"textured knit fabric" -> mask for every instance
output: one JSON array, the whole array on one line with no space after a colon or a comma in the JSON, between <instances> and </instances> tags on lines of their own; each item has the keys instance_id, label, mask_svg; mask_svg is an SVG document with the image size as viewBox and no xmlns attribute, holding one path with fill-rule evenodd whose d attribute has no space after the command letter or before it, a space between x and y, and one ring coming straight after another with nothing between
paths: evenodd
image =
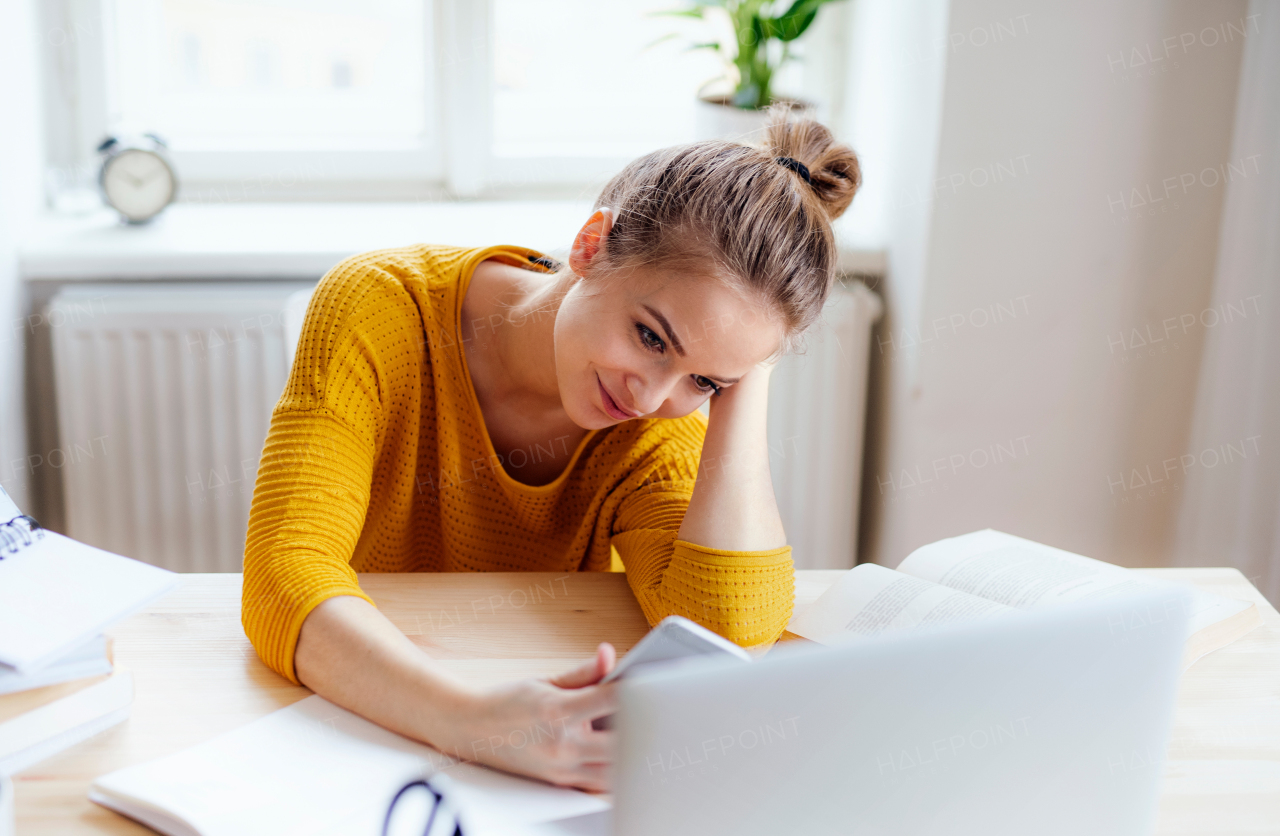
<instances>
[{"instance_id":1,"label":"textured knit fabric","mask_svg":"<svg viewBox=\"0 0 1280 836\"><path fill-rule=\"evenodd\" d=\"M780 636L792 612L795 585L789 547L765 552L731 552L708 549L676 539L693 490L706 424L699 412L677 420L637 419L586 434L561 475L546 486L526 486L510 476L488 437L460 342L462 303L474 268L485 258L546 273L550 263L538 252L506 245L481 249L420 245L368 253L342 261L323 278L310 301L289 382L273 412L254 491L245 550L242 623L259 656L273 669L297 683L292 659L301 625L314 606L335 595L355 595L371 601L359 588L356 572L609 571L614 548L649 624L679 613L745 646L768 642ZM550 450L537 446L508 454L512 471Z\"/></svg>"}]
</instances>

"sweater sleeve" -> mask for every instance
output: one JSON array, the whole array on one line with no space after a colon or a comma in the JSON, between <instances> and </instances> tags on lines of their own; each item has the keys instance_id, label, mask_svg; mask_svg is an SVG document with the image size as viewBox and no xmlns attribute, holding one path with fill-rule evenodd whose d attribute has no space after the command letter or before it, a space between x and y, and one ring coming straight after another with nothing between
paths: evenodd
<instances>
[{"instance_id":1,"label":"sweater sleeve","mask_svg":"<svg viewBox=\"0 0 1280 836\"><path fill-rule=\"evenodd\" d=\"M668 471L657 478L651 475L622 502L615 520L612 544L622 561L630 585L651 627L670 614L682 615L745 647L771 643L781 635L790 619L794 603L794 570L790 546L767 551L739 552L711 549L676 538L692 495L693 480Z\"/></svg>"},{"instance_id":2,"label":"sweater sleeve","mask_svg":"<svg viewBox=\"0 0 1280 836\"><path fill-rule=\"evenodd\" d=\"M402 328L418 319L404 288L367 260L367 256L345 260L322 279L309 303L295 361L284 392L274 409L257 474L246 539L241 622L256 651L269 667L298 684L293 657L302 623L314 607L332 596L353 595L373 603L361 589L349 563L361 533L370 499L373 468L383 433L390 372L397 365L376 333L385 328Z\"/></svg>"}]
</instances>

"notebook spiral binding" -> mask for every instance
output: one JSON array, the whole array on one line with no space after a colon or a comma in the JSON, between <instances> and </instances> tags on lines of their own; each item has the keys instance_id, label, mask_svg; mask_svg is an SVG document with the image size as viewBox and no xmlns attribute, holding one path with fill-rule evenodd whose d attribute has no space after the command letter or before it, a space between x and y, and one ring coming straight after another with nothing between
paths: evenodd
<instances>
[{"instance_id":1,"label":"notebook spiral binding","mask_svg":"<svg viewBox=\"0 0 1280 836\"><path fill-rule=\"evenodd\" d=\"M15 554L21 549L44 537L44 531L38 522L32 517L28 515L20 515L6 522L0 523L0 560L4 559L7 554Z\"/></svg>"}]
</instances>

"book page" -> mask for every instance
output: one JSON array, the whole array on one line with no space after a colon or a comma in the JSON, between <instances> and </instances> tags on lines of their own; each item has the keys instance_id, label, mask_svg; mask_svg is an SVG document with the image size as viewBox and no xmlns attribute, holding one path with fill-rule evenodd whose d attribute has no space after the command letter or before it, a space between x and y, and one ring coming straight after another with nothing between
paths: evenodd
<instances>
[{"instance_id":1,"label":"book page","mask_svg":"<svg viewBox=\"0 0 1280 836\"><path fill-rule=\"evenodd\" d=\"M24 675L5 665L0 665L0 717L3 713L4 695L20 692L94 675L111 673L112 663L108 655L108 642L104 636L98 635L69 653L29 674Z\"/></svg>"},{"instance_id":2,"label":"book page","mask_svg":"<svg viewBox=\"0 0 1280 836\"><path fill-rule=\"evenodd\" d=\"M178 585L181 577L166 570L86 545L48 530L39 530L31 541L0 561L0 662L25 674L51 663L103 632L107 627Z\"/></svg>"},{"instance_id":3,"label":"book page","mask_svg":"<svg viewBox=\"0 0 1280 836\"><path fill-rule=\"evenodd\" d=\"M817 642L824 643L849 635L871 636L886 631L917 630L941 624L972 620L1015 611L1009 607L900 573L875 564L860 564L846 573L814 603L797 615L787 627L791 632Z\"/></svg>"},{"instance_id":4,"label":"book page","mask_svg":"<svg viewBox=\"0 0 1280 836\"><path fill-rule=\"evenodd\" d=\"M911 553L898 567L899 572L1018 609L1046 609L1070 602L1105 597L1137 589L1170 585L1168 581L1143 578L1121 567L989 529L931 543ZM1188 630L1192 634L1247 608L1249 603L1207 594L1186 584L1176 584L1192 591L1192 606Z\"/></svg>"},{"instance_id":5,"label":"book page","mask_svg":"<svg viewBox=\"0 0 1280 836\"><path fill-rule=\"evenodd\" d=\"M18 516L22 513L5 490L0 484L0 523L4 523Z\"/></svg>"}]
</instances>

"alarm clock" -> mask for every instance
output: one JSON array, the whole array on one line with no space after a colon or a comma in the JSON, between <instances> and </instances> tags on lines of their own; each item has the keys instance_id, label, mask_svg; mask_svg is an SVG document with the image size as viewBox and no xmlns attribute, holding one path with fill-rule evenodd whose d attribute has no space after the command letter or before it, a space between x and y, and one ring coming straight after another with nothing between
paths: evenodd
<instances>
[{"instance_id":1,"label":"alarm clock","mask_svg":"<svg viewBox=\"0 0 1280 836\"><path fill-rule=\"evenodd\" d=\"M100 172L99 182L105 202L118 211L126 222L136 224L145 223L154 217L175 199L177 191L177 178L166 154L167 144L155 134L147 133L136 139L122 140L114 136L108 137L98 146L98 152L104 156Z\"/></svg>"}]
</instances>

